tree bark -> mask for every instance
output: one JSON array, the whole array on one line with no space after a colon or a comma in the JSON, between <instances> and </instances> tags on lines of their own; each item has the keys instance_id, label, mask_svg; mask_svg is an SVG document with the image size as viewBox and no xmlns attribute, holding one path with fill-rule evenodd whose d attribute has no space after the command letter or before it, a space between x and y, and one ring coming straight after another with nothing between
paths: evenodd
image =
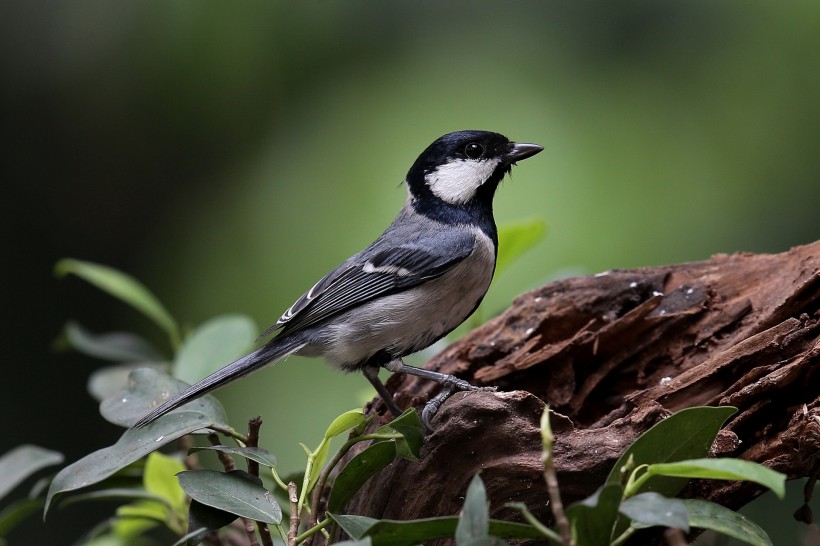
<instances>
[{"instance_id":1,"label":"tree bark","mask_svg":"<svg viewBox=\"0 0 820 546\"><path fill-rule=\"evenodd\" d=\"M512 518L505 502L525 502L541 519L550 520L542 474L539 420L546 401L559 415L552 417L559 485L566 504L591 495L604 481L615 460L636 437L670 413L695 405L732 405L738 408L713 447L713 455L738 457L761 463L793 478L818 476L820 459L820 241L776 255L722 254L703 262L630 270L613 270L593 276L563 279L518 297L510 309L460 340L429 362L426 367L464 378L478 385L497 385L499 392L455 393L433 420L434 430L426 437L419 462L397 461L371 479L349 504L345 512L378 518L405 519L458 514L468 482L480 470L487 487L493 517ZM689 485L684 494L738 508L762 492L758 485L703 480ZM420 406L438 390L438 385L410 376L394 376L387 384L401 407ZM374 400L368 411L385 414L382 402Z\"/></svg>"}]
</instances>

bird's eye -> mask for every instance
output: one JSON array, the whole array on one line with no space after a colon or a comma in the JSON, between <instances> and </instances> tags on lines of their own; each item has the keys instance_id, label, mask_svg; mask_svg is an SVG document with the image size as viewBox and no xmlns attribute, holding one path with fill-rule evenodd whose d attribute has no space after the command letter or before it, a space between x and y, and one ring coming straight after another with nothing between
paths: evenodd
<instances>
[{"instance_id":1,"label":"bird's eye","mask_svg":"<svg viewBox=\"0 0 820 546\"><path fill-rule=\"evenodd\" d=\"M477 159L482 156L485 150L483 146L480 144L474 142L466 145L464 152L467 157L471 159Z\"/></svg>"}]
</instances>

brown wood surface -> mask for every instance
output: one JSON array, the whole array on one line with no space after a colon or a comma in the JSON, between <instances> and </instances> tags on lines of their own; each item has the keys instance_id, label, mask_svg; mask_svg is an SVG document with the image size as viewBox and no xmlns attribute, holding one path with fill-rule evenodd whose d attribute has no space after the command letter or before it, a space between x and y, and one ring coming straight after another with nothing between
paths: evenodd
<instances>
[{"instance_id":1,"label":"brown wood surface","mask_svg":"<svg viewBox=\"0 0 820 546\"><path fill-rule=\"evenodd\" d=\"M481 470L491 502L491 515L503 518L511 515L504 502L524 502L541 517L549 518L540 457L539 419L546 401L559 414L553 418L558 477L565 504L589 495L601 485L617 457L638 435L669 414L695 405L732 405L740 409L721 433L713 450L715 455L738 457L762 463L795 478L817 475L820 461L820 241L776 255L733 254L716 256L703 262L630 270L615 270L593 276L563 279L520 296L506 312L461 339L428 363L426 367L462 377L478 385L498 385L499 392L457 393L439 410L418 462L397 461L371 479L344 511L377 518L407 519L459 513L468 480ZM685 495L717 501L734 509L761 493L759 486L703 481L689 485ZM439 389L436 384L410 376L396 376L388 384L400 406L420 406ZM382 403L376 400L369 411L385 412Z\"/></svg>"}]
</instances>

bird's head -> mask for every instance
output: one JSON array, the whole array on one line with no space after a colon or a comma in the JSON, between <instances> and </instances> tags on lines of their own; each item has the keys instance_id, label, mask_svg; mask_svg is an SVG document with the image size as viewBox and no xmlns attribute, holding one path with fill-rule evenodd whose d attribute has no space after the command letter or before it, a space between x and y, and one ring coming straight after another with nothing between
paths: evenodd
<instances>
[{"instance_id":1,"label":"bird's head","mask_svg":"<svg viewBox=\"0 0 820 546\"><path fill-rule=\"evenodd\" d=\"M447 204L457 206L466 205L476 202L491 203L496 188L515 162L531 157L544 149L541 145L512 142L503 135L487 131L469 130L446 134L435 141L422 152L409 171L406 180L412 198L422 200L440 200Z\"/></svg>"}]
</instances>

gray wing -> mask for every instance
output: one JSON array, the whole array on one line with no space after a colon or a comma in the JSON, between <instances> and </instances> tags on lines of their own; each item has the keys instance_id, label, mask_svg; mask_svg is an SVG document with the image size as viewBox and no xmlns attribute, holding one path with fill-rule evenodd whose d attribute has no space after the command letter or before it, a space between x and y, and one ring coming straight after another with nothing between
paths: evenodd
<instances>
[{"instance_id":1,"label":"gray wing","mask_svg":"<svg viewBox=\"0 0 820 546\"><path fill-rule=\"evenodd\" d=\"M383 239L341 265L322 279L296 301L263 336L281 328L287 332L310 326L339 313L378 297L409 288L440 275L465 258L472 252L475 241L474 235L468 231L446 230L424 236L419 236L411 243L395 246Z\"/></svg>"}]
</instances>

